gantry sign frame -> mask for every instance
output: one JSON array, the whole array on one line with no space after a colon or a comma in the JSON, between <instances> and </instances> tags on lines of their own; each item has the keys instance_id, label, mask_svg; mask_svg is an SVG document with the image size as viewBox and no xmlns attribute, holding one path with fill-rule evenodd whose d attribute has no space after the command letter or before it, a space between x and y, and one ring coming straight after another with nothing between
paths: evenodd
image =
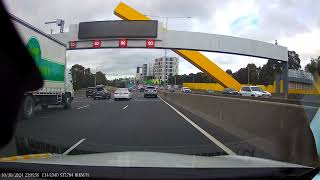
<instances>
[{"instance_id":1,"label":"gantry sign frame","mask_svg":"<svg viewBox=\"0 0 320 180\"><path fill-rule=\"evenodd\" d=\"M97 48L147 48L170 49L188 61L195 66L215 79L220 84L225 87L230 87L239 90L241 85L241 84L228 74L212 61L198 51L203 51L225 53L277 60L282 62L284 76L284 93L287 93L288 87L287 73L288 63L288 51L286 47L274 44L253 40L236 37L213 34L194 32L164 30L162 23L158 23L156 36L143 37L126 37L124 33L122 38L117 34L113 37L101 36L109 33L98 32L99 36L95 37L95 33L88 33L92 36L84 37L79 34L79 28L81 32L81 23L70 25L69 32L59 34L54 36L68 44L68 50L88 49ZM120 23L120 26L125 25L131 21L150 21L151 19L127 5L121 2L114 10L114 14L126 21L121 22L113 21L111 23ZM93 29L99 27L99 31L105 26L107 28L110 23L110 21L105 22L102 21L98 22L85 22L87 23L91 23ZM86 33L90 30L90 26L87 26ZM138 30L136 26L133 30L134 31ZM143 25L139 27L143 29Z\"/></svg>"}]
</instances>

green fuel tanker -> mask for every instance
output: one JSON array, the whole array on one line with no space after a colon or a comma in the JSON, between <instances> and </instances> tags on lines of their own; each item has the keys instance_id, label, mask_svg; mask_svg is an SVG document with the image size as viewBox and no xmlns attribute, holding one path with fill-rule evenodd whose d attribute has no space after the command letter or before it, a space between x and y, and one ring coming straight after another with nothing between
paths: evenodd
<instances>
[{"instance_id":1,"label":"green fuel tanker","mask_svg":"<svg viewBox=\"0 0 320 180\"><path fill-rule=\"evenodd\" d=\"M21 113L24 118L28 118L32 117L34 113L37 106L41 106L43 110L50 105L62 105L65 109L69 109L74 96L74 93L71 74L69 70L67 70L66 63L66 45L58 40L36 28L24 21L12 15L11 14L11 19L20 35L20 36L31 55L36 63L37 67L40 69L44 82L44 86L36 91L26 93L21 109Z\"/></svg>"}]
</instances>

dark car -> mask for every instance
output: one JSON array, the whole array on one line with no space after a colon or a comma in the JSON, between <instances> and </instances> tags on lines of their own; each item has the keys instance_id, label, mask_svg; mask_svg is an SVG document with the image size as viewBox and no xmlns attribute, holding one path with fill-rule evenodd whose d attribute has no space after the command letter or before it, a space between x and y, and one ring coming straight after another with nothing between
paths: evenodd
<instances>
[{"instance_id":1,"label":"dark car","mask_svg":"<svg viewBox=\"0 0 320 180\"><path fill-rule=\"evenodd\" d=\"M225 88L222 92L222 94L227 94L234 95L238 95L239 94L238 91L234 90L236 89L230 88Z\"/></svg>"},{"instance_id":2,"label":"dark car","mask_svg":"<svg viewBox=\"0 0 320 180\"><path fill-rule=\"evenodd\" d=\"M86 97L92 97L95 90L95 87L88 87L86 91Z\"/></svg>"},{"instance_id":3,"label":"dark car","mask_svg":"<svg viewBox=\"0 0 320 180\"><path fill-rule=\"evenodd\" d=\"M96 99L110 99L111 97L111 93L107 90L102 87L97 87L94 92L93 94L93 98Z\"/></svg>"}]
</instances>

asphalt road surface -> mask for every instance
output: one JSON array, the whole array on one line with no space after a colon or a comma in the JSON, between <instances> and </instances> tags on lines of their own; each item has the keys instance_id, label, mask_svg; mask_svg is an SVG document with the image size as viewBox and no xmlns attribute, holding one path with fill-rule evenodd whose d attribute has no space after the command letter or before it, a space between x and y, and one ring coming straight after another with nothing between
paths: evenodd
<instances>
[{"instance_id":1,"label":"asphalt road surface","mask_svg":"<svg viewBox=\"0 0 320 180\"><path fill-rule=\"evenodd\" d=\"M122 151L150 151L202 155L208 156L229 154L228 150L236 154L254 156L260 154L254 148L247 144L242 144L240 140L219 128L196 116L189 112L172 108L160 98L143 98L143 93L137 92L133 92L131 101L95 100L81 96L75 97L70 110L65 110L58 107L51 107L47 110L37 113L32 119L19 122L17 128L15 137L7 148L0 151L0 156L6 156L35 153L62 153L78 142L82 142L69 154L75 154Z\"/></svg>"}]
</instances>

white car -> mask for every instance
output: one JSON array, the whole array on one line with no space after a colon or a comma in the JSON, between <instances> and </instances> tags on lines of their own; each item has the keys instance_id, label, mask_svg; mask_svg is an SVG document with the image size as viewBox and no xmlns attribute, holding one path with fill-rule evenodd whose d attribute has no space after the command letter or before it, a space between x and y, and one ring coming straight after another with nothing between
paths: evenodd
<instances>
[{"instance_id":1,"label":"white car","mask_svg":"<svg viewBox=\"0 0 320 180\"><path fill-rule=\"evenodd\" d=\"M120 99L124 99L129 100L131 99L131 92L127 89L129 88L118 88L114 93L114 100L116 101Z\"/></svg>"},{"instance_id":2,"label":"white car","mask_svg":"<svg viewBox=\"0 0 320 180\"><path fill-rule=\"evenodd\" d=\"M157 88L156 90L155 86L147 86L145 89L144 94L144 98L148 97L152 97L156 98L157 96Z\"/></svg>"},{"instance_id":3,"label":"white car","mask_svg":"<svg viewBox=\"0 0 320 180\"><path fill-rule=\"evenodd\" d=\"M271 93L267 92L268 91L263 91L260 87L256 86L243 86L239 92L239 95L244 96L261 97L271 97Z\"/></svg>"},{"instance_id":4,"label":"white car","mask_svg":"<svg viewBox=\"0 0 320 180\"><path fill-rule=\"evenodd\" d=\"M181 90L181 92L186 93L191 93L191 92L190 88L186 87L182 87Z\"/></svg>"}]
</instances>

